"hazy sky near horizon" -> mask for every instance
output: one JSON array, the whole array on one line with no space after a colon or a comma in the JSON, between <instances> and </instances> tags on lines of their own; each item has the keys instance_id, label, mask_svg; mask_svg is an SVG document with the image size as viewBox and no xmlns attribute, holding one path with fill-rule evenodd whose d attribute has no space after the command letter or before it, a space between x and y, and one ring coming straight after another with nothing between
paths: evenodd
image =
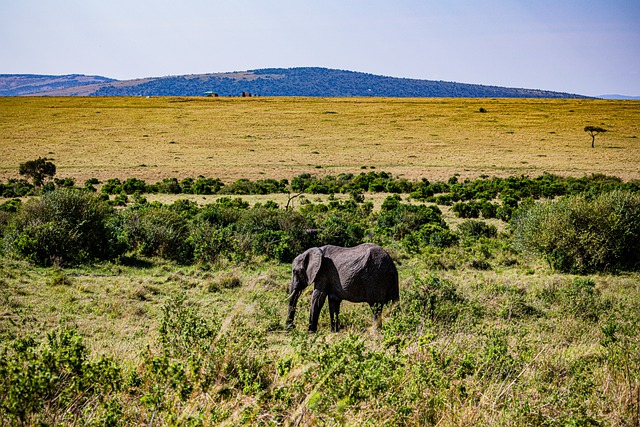
<instances>
[{"instance_id":1,"label":"hazy sky near horizon","mask_svg":"<svg viewBox=\"0 0 640 427\"><path fill-rule=\"evenodd\" d=\"M0 0L0 74L90 74L122 79L145 77L307 66L334 68L390 76L562 91L594 96L608 94L640 95L640 1L636 0L389 0L153 0Z\"/></svg>"}]
</instances>

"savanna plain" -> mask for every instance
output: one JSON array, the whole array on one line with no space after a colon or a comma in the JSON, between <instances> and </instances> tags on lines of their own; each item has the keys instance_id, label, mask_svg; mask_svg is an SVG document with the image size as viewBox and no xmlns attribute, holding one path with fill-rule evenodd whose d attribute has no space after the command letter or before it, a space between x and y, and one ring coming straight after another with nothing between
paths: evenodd
<instances>
[{"instance_id":1,"label":"savanna plain","mask_svg":"<svg viewBox=\"0 0 640 427\"><path fill-rule=\"evenodd\" d=\"M0 425L363 425L640 426L640 141L640 103L634 101L481 99L157 98L33 98L0 98L0 185L7 196L0 201ZM327 244L351 246L371 241L384 247L396 263L400 279L400 301L385 308L380 328L373 328L369 306L342 302L341 332L331 333L328 309L323 309L317 333L306 332L312 286L299 299L294 330L285 328L293 257L307 248ZM6 189L22 178L18 166L41 156L56 164L56 179L13 198ZM582 129L589 125L607 129L594 140Z\"/></svg>"}]
</instances>

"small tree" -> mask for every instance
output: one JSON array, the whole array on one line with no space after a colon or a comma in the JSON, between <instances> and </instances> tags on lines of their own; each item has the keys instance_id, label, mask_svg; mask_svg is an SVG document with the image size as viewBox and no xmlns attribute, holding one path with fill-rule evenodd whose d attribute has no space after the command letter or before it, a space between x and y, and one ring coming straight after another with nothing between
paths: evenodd
<instances>
[{"instance_id":1,"label":"small tree","mask_svg":"<svg viewBox=\"0 0 640 427\"><path fill-rule=\"evenodd\" d=\"M595 137L597 134L606 132L607 130L603 128L595 126L589 126L591 125L584 127L584 131L589 133L592 139L592 148L596 147L595 146Z\"/></svg>"},{"instance_id":2,"label":"small tree","mask_svg":"<svg viewBox=\"0 0 640 427\"><path fill-rule=\"evenodd\" d=\"M46 177L53 177L56 172L56 166L46 158L38 158L38 159L25 162L19 165L19 171L20 175L24 175L32 178L34 186L38 187L42 186L43 182Z\"/></svg>"}]
</instances>

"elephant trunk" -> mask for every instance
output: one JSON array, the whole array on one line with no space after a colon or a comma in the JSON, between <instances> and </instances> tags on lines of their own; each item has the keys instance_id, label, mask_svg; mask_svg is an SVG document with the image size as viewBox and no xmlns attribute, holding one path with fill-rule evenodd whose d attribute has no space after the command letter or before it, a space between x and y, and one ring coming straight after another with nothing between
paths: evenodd
<instances>
[{"instance_id":1,"label":"elephant trunk","mask_svg":"<svg viewBox=\"0 0 640 427\"><path fill-rule=\"evenodd\" d=\"M289 301L288 314L286 326L287 329L292 329L294 326L294 322L295 312L297 304L298 299L301 293L301 290L293 290L289 296Z\"/></svg>"}]
</instances>

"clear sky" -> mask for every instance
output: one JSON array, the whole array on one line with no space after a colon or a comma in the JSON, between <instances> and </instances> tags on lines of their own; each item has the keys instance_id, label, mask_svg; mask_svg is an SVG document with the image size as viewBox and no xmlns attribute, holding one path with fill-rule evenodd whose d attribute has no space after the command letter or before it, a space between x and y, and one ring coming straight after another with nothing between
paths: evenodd
<instances>
[{"instance_id":1,"label":"clear sky","mask_svg":"<svg viewBox=\"0 0 640 427\"><path fill-rule=\"evenodd\" d=\"M391 76L553 90L590 95L619 94L640 96L640 0L265 0L0 0L0 74L92 74L121 79L156 76L206 73L277 67L317 66Z\"/></svg>"}]
</instances>

